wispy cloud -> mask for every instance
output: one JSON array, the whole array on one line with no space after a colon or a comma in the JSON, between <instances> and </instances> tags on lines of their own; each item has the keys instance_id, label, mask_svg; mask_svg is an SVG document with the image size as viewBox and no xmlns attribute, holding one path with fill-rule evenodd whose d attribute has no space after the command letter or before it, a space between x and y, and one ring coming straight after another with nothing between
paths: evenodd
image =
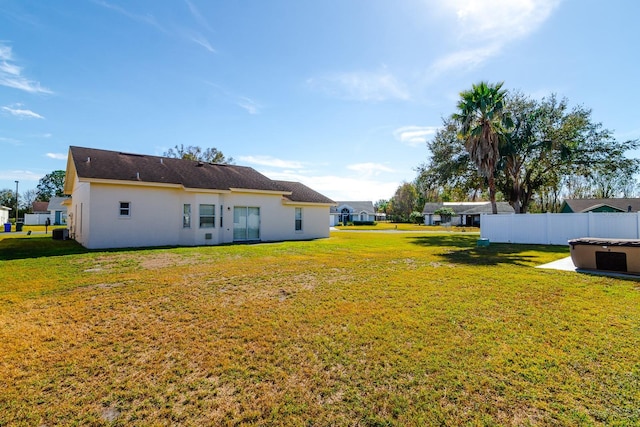
<instances>
[{"instance_id":1,"label":"wispy cloud","mask_svg":"<svg viewBox=\"0 0 640 427\"><path fill-rule=\"evenodd\" d=\"M151 26L164 33L167 33L166 29L161 25L158 22L154 16L150 14L139 14L133 13L117 5L100 0L93 0L93 3L116 12L132 20L143 23L147 25Z\"/></svg>"},{"instance_id":2,"label":"wispy cloud","mask_svg":"<svg viewBox=\"0 0 640 427\"><path fill-rule=\"evenodd\" d=\"M189 36L188 37L187 35L188 39L194 43L203 47L208 51L212 53L216 53L216 51L212 46L208 40L201 34L193 34Z\"/></svg>"},{"instance_id":3,"label":"wispy cloud","mask_svg":"<svg viewBox=\"0 0 640 427\"><path fill-rule=\"evenodd\" d=\"M198 24L210 31L213 31L205 17L203 16L199 10L191 1L187 0L185 0L185 2L190 11L191 14Z\"/></svg>"},{"instance_id":4,"label":"wispy cloud","mask_svg":"<svg viewBox=\"0 0 640 427\"><path fill-rule=\"evenodd\" d=\"M255 101L249 98L245 97L240 97L237 102L237 105L244 109L250 114L254 115L260 113L261 105Z\"/></svg>"},{"instance_id":5,"label":"wispy cloud","mask_svg":"<svg viewBox=\"0 0 640 427\"><path fill-rule=\"evenodd\" d=\"M390 72L385 68L377 72L351 72L335 73L317 77L309 78L307 81L308 86L312 88L323 92L330 96L347 100L366 101L405 100L410 99L410 94L405 85L401 82Z\"/></svg>"},{"instance_id":6,"label":"wispy cloud","mask_svg":"<svg viewBox=\"0 0 640 427\"><path fill-rule=\"evenodd\" d=\"M0 170L0 180L19 180L21 184L26 181L37 182L46 174L42 173L38 173L27 170Z\"/></svg>"},{"instance_id":7,"label":"wispy cloud","mask_svg":"<svg viewBox=\"0 0 640 427\"><path fill-rule=\"evenodd\" d=\"M17 140L18 139L4 137L0 137L0 143L5 143L17 146L22 144L21 141Z\"/></svg>"},{"instance_id":8,"label":"wispy cloud","mask_svg":"<svg viewBox=\"0 0 640 427\"><path fill-rule=\"evenodd\" d=\"M35 93L52 94L53 92L46 88L41 86L39 82L31 80L23 75L22 68L14 63L12 47L0 42L0 85L24 91L30 93Z\"/></svg>"},{"instance_id":9,"label":"wispy cloud","mask_svg":"<svg viewBox=\"0 0 640 427\"><path fill-rule=\"evenodd\" d=\"M286 169L302 169L305 167L303 163L298 161L285 160L276 158L269 156L240 156L238 160L252 164L264 166L274 167Z\"/></svg>"},{"instance_id":10,"label":"wispy cloud","mask_svg":"<svg viewBox=\"0 0 640 427\"><path fill-rule=\"evenodd\" d=\"M67 154L65 153L46 153L46 157L53 159L60 160L66 160L67 158Z\"/></svg>"},{"instance_id":11,"label":"wispy cloud","mask_svg":"<svg viewBox=\"0 0 640 427\"><path fill-rule=\"evenodd\" d=\"M434 78L451 70L459 70L466 71L479 67L491 58L500 54L506 45L516 40L527 36L534 32L548 19L562 0L450 0L443 4L449 14L455 16L455 24L451 26L453 35L457 36L457 49L450 53L436 60L427 71L428 78Z\"/></svg>"},{"instance_id":12,"label":"wispy cloud","mask_svg":"<svg viewBox=\"0 0 640 427\"><path fill-rule=\"evenodd\" d=\"M424 145L429 137L435 134L439 128L435 126L406 126L396 129L393 133L394 137L401 142L412 147L418 147Z\"/></svg>"},{"instance_id":13,"label":"wispy cloud","mask_svg":"<svg viewBox=\"0 0 640 427\"><path fill-rule=\"evenodd\" d=\"M378 175L382 172L392 172L394 170L382 164L369 162L367 163L359 163L355 164L347 165L347 169L369 176Z\"/></svg>"},{"instance_id":14,"label":"wispy cloud","mask_svg":"<svg viewBox=\"0 0 640 427\"><path fill-rule=\"evenodd\" d=\"M22 106L19 104L11 106L5 106L1 107L1 110L19 118L29 118L44 119L44 117L30 110L21 108Z\"/></svg>"},{"instance_id":15,"label":"wispy cloud","mask_svg":"<svg viewBox=\"0 0 640 427\"><path fill-rule=\"evenodd\" d=\"M263 107L259 102L248 97L242 96L237 95L226 89L218 84L207 81L204 81L205 84L214 88L224 97L231 100L233 103L246 111L250 114L255 115L260 113Z\"/></svg>"}]
</instances>

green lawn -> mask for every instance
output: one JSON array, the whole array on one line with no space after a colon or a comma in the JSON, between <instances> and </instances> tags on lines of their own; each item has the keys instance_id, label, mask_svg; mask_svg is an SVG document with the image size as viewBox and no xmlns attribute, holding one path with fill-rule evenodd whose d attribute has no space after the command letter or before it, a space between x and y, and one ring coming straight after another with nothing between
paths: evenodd
<instances>
[{"instance_id":1,"label":"green lawn","mask_svg":"<svg viewBox=\"0 0 640 427\"><path fill-rule=\"evenodd\" d=\"M54 241L43 235L7 238L0 233L0 414L0 426L109 425L245 425L282 426L567 425L640 425L640 285L638 281L532 268L569 255L566 247L491 244L490 248L475 248L477 234L359 233L334 232L329 239L306 242L143 250L87 251L70 241Z\"/></svg>"}]
</instances>

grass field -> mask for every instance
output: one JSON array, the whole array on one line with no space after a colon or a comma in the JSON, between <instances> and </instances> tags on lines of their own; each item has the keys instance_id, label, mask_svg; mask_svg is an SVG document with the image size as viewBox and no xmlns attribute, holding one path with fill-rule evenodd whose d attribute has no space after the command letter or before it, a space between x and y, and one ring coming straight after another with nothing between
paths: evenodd
<instances>
[{"instance_id":1,"label":"grass field","mask_svg":"<svg viewBox=\"0 0 640 427\"><path fill-rule=\"evenodd\" d=\"M419 426L640 425L640 283L636 281L532 268L568 255L568 248L493 244L488 248L475 248L476 234L360 233L336 232L327 240L211 247L88 252L71 241L54 241L45 235L7 238L0 234L0 426L105 425Z\"/></svg>"}]
</instances>

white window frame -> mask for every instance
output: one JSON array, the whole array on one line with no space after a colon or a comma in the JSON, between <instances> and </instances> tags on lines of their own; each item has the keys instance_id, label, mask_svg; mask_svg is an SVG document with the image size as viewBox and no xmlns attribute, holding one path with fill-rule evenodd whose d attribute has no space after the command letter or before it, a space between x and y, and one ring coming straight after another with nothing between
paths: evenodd
<instances>
[{"instance_id":1,"label":"white window frame","mask_svg":"<svg viewBox=\"0 0 640 427\"><path fill-rule=\"evenodd\" d=\"M297 207L295 208L294 219L294 228L296 232L302 232L303 230L303 211L301 207Z\"/></svg>"},{"instance_id":2,"label":"white window frame","mask_svg":"<svg viewBox=\"0 0 640 427\"><path fill-rule=\"evenodd\" d=\"M215 213L215 204L210 204L202 203L204 204L199 204L199 228L215 228L215 221L216 217ZM212 214L210 215L203 215L202 212L202 207L205 206L210 206ZM203 226L203 218L210 218L211 220L208 224Z\"/></svg>"},{"instance_id":3,"label":"white window frame","mask_svg":"<svg viewBox=\"0 0 640 427\"><path fill-rule=\"evenodd\" d=\"M120 201L119 204L119 217L122 218L130 218L131 216L131 202L129 201ZM126 207L122 206L126 204ZM127 213L122 213L125 212Z\"/></svg>"},{"instance_id":4,"label":"white window frame","mask_svg":"<svg viewBox=\"0 0 640 427\"><path fill-rule=\"evenodd\" d=\"M183 228L191 228L191 220L192 216L191 211L191 204L183 204Z\"/></svg>"}]
</instances>

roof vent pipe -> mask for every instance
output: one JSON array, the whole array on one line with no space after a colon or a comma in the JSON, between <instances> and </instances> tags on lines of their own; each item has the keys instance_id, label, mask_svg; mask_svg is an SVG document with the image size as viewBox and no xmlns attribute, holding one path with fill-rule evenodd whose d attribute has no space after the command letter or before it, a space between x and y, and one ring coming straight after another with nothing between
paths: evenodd
<instances>
[{"instance_id":1,"label":"roof vent pipe","mask_svg":"<svg viewBox=\"0 0 640 427\"><path fill-rule=\"evenodd\" d=\"M91 160L89 156L87 158L87 163L91 162L89 161Z\"/></svg>"},{"instance_id":2,"label":"roof vent pipe","mask_svg":"<svg viewBox=\"0 0 640 427\"><path fill-rule=\"evenodd\" d=\"M136 179L139 180L140 180L140 174L138 171L136 174Z\"/></svg>"},{"instance_id":3,"label":"roof vent pipe","mask_svg":"<svg viewBox=\"0 0 640 427\"><path fill-rule=\"evenodd\" d=\"M160 158L160 163L163 164L163 158Z\"/></svg>"}]
</instances>

